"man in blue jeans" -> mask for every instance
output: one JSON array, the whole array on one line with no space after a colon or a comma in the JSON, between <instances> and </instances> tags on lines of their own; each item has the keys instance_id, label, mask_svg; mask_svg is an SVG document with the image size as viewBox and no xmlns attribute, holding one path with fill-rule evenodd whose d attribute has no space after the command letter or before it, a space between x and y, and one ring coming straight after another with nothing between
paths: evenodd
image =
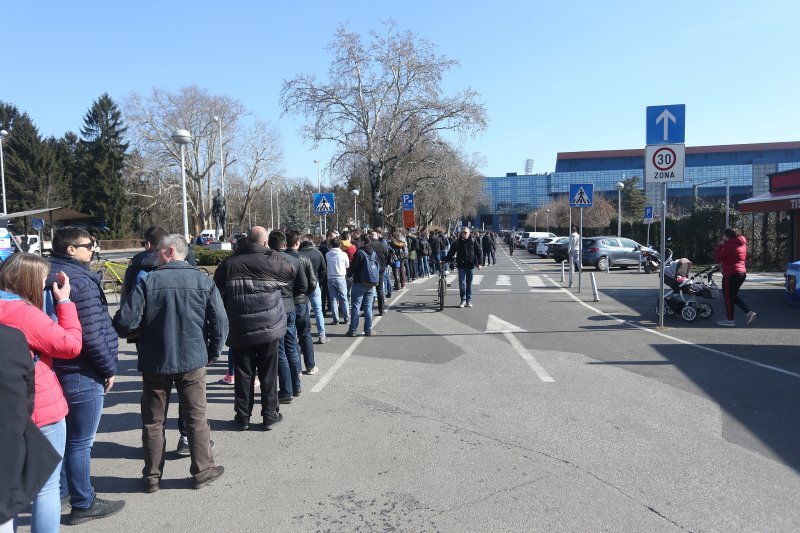
<instances>
[{"instance_id":1,"label":"man in blue jeans","mask_svg":"<svg viewBox=\"0 0 800 533\"><path fill-rule=\"evenodd\" d=\"M482 254L481 246L477 239L471 237L469 228L465 227L461 230L459 238L454 241L444 259L445 263L451 261L455 255L458 269L460 294L461 302L459 307L472 307L472 292L473 268L480 270L481 266Z\"/></svg>"},{"instance_id":2,"label":"man in blue jeans","mask_svg":"<svg viewBox=\"0 0 800 533\"><path fill-rule=\"evenodd\" d=\"M287 243L285 234L279 231L273 231L269 234L268 245L273 252L286 259L291 265L291 270L281 274L285 277L279 280L287 323L287 330L278 345L279 403L286 404L291 403L293 398L299 396L301 392L300 376L301 372L300 353L297 339L295 297L307 293L308 281L304 270L299 259L286 253Z\"/></svg>"},{"instance_id":3,"label":"man in blue jeans","mask_svg":"<svg viewBox=\"0 0 800 533\"><path fill-rule=\"evenodd\" d=\"M372 247L369 234L364 234L360 237L362 245L354 256L350 271L353 279L352 288L350 314L350 325L346 334L349 338L357 336L360 312L363 307L364 314L364 333L367 337L372 335L373 302L376 296L376 286L367 284L369 280L363 279L362 268L368 257L374 259L378 264L377 268L380 269L380 262Z\"/></svg>"},{"instance_id":4,"label":"man in blue jeans","mask_svg":"<svg viewBox=\"0 0 800 533\"><path fill-rule=\"evenodd\" d=\"M58 272L64 271L69 277L72 288L71 299L75 302L82 329L83 348L78 358L67 360L55 360L54 366L69 407L69 412L66 418L67 438L62 470L61 485L62 500L68 498L72 508L67 522L72 525L112 515L123 508L125 501L113 501L97 498L91 482L90 470L91 452L103 408L105 394L113 387L117 366L118 340L111 321L106 300L100 284L102 276L88 269L95 243L92 237L84 228L66 227L56 232L53 241L53 252L51 258L51 271L47 281L48 286L52 285Z\"/></svg>"},{"instance_id":5,"label":"man in blue jeans","mask_svg":"<svg viewBox=\"0 0 800 533\"><path fill-rule=\"evenodd\" d=\"M306 234L302 239L299 248L299 252L312 262L317 280L317 286L313 293L309 295L309 305L314 314L317 330L320 345L328 341L326 334L322 301L322 287L327 285L327 271L326 262L324 256L314 244L312 235ZM316 366L312 364L312 367L306 367L307 374L313 374L317 372Z\"/></svg>"},{"instance_id":6,"label":"man in blue jeans","mask_svg":"<svg viewBox=\"0 0 800 533\"><path fill-rule=\"evenodd\" d=\"M290 230L287 234L287 245L286 254L299 260L302 269L307 279L307 288L305 293L294 295L296 318L297 339L307 372L311 374L316 373L314 345L311 332L310 305L310 298L317 289L318 285L315 268L306 255L300 253L299 249L301 236L298 230Z\"/></svg>"}]
</instances>

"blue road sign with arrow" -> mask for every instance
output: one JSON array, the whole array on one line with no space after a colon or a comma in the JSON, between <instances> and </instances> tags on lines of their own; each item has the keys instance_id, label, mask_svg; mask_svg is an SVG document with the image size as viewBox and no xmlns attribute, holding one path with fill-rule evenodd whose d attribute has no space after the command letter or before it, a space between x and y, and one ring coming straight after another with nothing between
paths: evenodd
<instances>
[{"instance_id":1,"label":"blue road sign with arrow","mask_svg":"<svg viewBox=\"0 0 800 533\"><path fill-rule=\"evenodd\" d=\"M335 197L334 193L314 193L313 203L314 207L314 213L317 215L329 215L335 213Z\"/></svg>"},{"instance_id":2,"label":"blue road sign with arrow","mask_svg":"<svg viewBox=\"0 0 800 533\"><path fill-rule=\"evenodd\" d=\"M576 207L583 208L592 207L593 203L593 184L589 183L587 184L570 184L569 195L570 207Z\"/></svg>"},{"instance_id":3,"label":"blue road sign with arrow","mask_svg":"<svg viewBox=\"0 0 800 533\"><path fill-rule=\"evenodd\" d=\"M649 106L646 109L646 145L669 144L683 144L685 141L685 104L673 105Z\"/></svg>"}]
</instances>

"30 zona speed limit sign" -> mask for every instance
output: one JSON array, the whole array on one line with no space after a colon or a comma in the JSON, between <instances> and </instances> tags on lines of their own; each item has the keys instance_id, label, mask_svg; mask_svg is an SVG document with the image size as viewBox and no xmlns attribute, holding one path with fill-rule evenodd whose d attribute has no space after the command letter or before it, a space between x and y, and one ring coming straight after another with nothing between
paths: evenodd
<instances>
[{"instance_id":1,"label":"30 zona speed limit sign","mask_svg":"<svg viewBox=\"0 0 800 533\"><path fill-rule=\"evenodd\" d=\"M647 145L645 152L645 181L649 183L684 182L685 152L685 145L681 144L666 144L664 145Z\"/></svg>"}]
</instances>

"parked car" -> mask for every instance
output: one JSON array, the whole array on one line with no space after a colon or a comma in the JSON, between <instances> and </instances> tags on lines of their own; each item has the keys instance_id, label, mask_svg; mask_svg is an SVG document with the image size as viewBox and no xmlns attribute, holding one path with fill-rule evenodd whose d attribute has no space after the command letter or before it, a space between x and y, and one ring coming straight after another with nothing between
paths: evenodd
<instances>
[{"instance_id":1,"label":"parked car","mask_svg":"<svg viewBox=\"0 0 800 533\"><path fill-rule=\"evenodd\" d=\"M649 249L630 239L613 236L600 236L596 237L584 238L582 244L583 248L582 261L582 266L593 266L600 270L606 270L612 267L618 267L622 269L638 265L640 260L640 251Z\"/></svg>"},{"instance_id":2,"label":"parked car","mask_svg":"<svg viewBox=\"0 0 800 533\"><path fill-rule=\"evenodd\" d=\"M549 232L530 232L526 231L521 234L519 238L518 247L527 249L527 245L529 241L533 239L544 238L548 237L550 238L554 238L557 236L553 233Z\"/></svg>"},{"instance_id":3,"label":"parked car","mask_svg":"<svg viewBox=\"0 0 800 533\"><path fill-rule=\"evenodd\" d=\"M543 258L547 258L548 248L548 244L555 241L559 237L548 237L544 238L537 239L536 253L539 257Z\"/></svg>"},{"instance_id":4,"label":"parked car","mask_svg":"<svg viewBox=\"0 0 800 533\"><path fill-rule=\"evenodd\" d=\"M569 237L558 237L547 244L547 257L553 258L557 262L567 261L569 257Z\"/></svg>"}]
</instances>

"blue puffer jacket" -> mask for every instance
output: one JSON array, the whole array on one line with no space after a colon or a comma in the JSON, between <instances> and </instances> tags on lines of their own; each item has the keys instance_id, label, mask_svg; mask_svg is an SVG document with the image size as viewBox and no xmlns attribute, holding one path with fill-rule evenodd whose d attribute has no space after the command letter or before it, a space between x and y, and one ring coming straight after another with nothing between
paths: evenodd
<instances>
[{"instance_id":1,"label":"blue puffer jacket","mask_svg":"<svg viewBox=\"0 0 800 533\"><path fill-rule=\"evenodd\" d=\"M53 253L50 261L51 269L46 285L50 287L55 280L55 275L62 270L68 275L72 289L70 298L76 305L79 320L82 326L83 346L81 353L77 358L69 360L54 360L54 370L60 375L77 372L106 379L115 375L117 370L118 350L118 337L113 327L106 299L100 284L102 274L92 272L82 263L72 257Z\"/></svg>"}]
</instances>

